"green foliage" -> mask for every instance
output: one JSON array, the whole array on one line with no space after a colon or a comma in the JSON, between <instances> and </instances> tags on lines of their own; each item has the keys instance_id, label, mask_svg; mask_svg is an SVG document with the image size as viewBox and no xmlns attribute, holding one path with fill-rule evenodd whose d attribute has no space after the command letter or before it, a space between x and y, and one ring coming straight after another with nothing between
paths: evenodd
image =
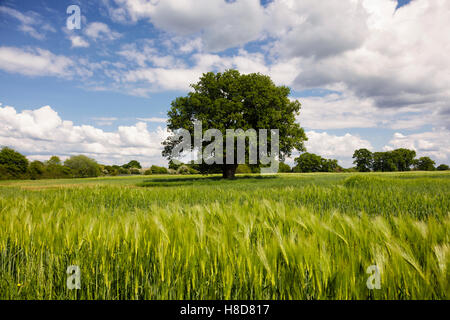
<instances>
[{"instance_id":1,"label":"green foliage","mask_svg":"<svg viewBox=\"0 0 450 320\"><path fill-rule=\"evenodd\" d=\"M375 152L373 155L373 171L383 172L387 172L398 171L398 169L395 162L393 153L391 152Z\"/></svg>"},{"instance_id":2,"label":"green foliage","mask_svg":"<svg viewBox=\"0 0 450 320\"><path fill-rule=\"evenodd\" d=\"M139 169L135 168L130 168L132 169L128 169L130 170L130 174L134 175L138 175L142 173L141 172Z\"/></svg>"},{"instance_id":3,"label":"green foliage","mask_svg":"<svg viewBox=\"0 0 450 320\"><path fill-rule=\"evenodd\" d=\"M300 151L304 150L304 142L307 138L303 130L295 120L300 110L300 103L289 99L290 89L283 86L276 86L269 77L259 74L241 74L236 70L229 70L223 73L205 73L196 84L190 86L194 89L185 97L179 97L172 102L172 106L168 114L168 128L173 131L183 128L187 130L194 136L194 121L201 121L203 133L209 129L218 129L222 134L225 154L226 129L253 129L257 131L261 129L279 129L280 137L280 157L290 156L291 152L294 148ZM233 177L238 165L225 164L200 166L196 169L203 173L210 173L217 170L209 167L219 167L225 177ZM165 146L163 156L171 159L172 151L181 141L171 136L164 142ZM209 142L203 142L202 151ZM268 143L270 147L270 133Z\"/></svg>"},{"instance_id":4,"label":"green foliage","mask_svg":"<svg viewBox=\"0 0 450 320\"><path fill-rule=\"evenodd\" d=\"M151 168L152 174L168 174L168 170L167 168L154 165L152 165Z\"/></svg>"},{"instance_id":5,"label":"green foliage","mask_svg":"<svg viewBox=\"0 0 450 320\"><path fill-rule=\"evenodd\" d=\"M248 165L244 164L239 164L236 170L237 175L238 174L243 174L252 173L252 169Z\"/></svg>"},{"instance_id":6,"label":"green foliage","mask_svg":"<svg viewBox=\"0 0 450 320\"><path fill-rule=\"evenodd\" d=\"M57 166L58 165L62 165L62 163L59 157L57 156L52 156L47 162L46 164L49 166L53 165Z\"/></svg>"},{"instance_id":7,"label":"green foliage","mask_svg":"<svg viewBox=\"0 0 450 320\"><path fill-rule=\"evenodd\" d=\"M83 155L78 155L76 156L72 156L64 162L65 166L71 169L71 171L74 177L84 178L87 177L96 177L100 175L100 168L96 161Z\"/></svg>"},{"instance_id":8,"label":"green foliage","mask_svg":"<svg viewBox=\"0 0 450 320\"><path fill-rule=\"evenodd\" d=\"M180 161L175 159L170 159L169 162L169 166L168 164L169 169L178 170L179 167L185 164Z\"/></svg>"},{"instance_id":9,"label":"green foliage","mask_svg":"<svg viewBox=\"0 0 450 320\"><path fill-rule=\"evenodd\" d=\"M117 176L119 174L119 170L113 166L106 165L105 167L104 165L104 168L105 174L113 176Z\"/></svg>"},{"instance_id":10,"label":"green foliage","mask_svg":"<svg viewBox=\"0 0 450 320\"><path fill-rule=\"evenodd\" d=\"M337 160L333 159L326 159L319 156L315 154L309 153L302 153L299 157L295 158L295 165L293 169L294 172L336 172L339 168Z\"/></svg>"},{"instance_id":11,"label":"green foliage","mask_svg":"<svg viewBox=\"0 0 450 320\"><path fill-rule=\"evenodd\" d=\"M414 166L416 170L425 171L431 171L435 170L435 162L431 159L428 157L422 157L414 161Z\"/></svg>"},{"instance_id":12,"label":"green foliage","mask_svg":"<svg viewBox=\"0 0 450 320\"><path fill-rule=\"evenodd\" d=\"M152 175L152 170L151 169L147 169L146 171L145 169L144 175Z\"/></svg>"},{"instance_id":13,"label":"green foliage","mask_svg":"<svg viewBox=\"0 0 450 320\"><path fill-rule=\"evenodd\" d=\"M185 165L180 165L182 166L179 166L176 172L178 174L184 175L189 174L190 174L190 169L189 167Z\"/></svg>"},{"instance_id":14,"label":"green foliage","mask_svg":"<svg viewBox=\"0 0 450 320\"><path fill-rule=\"evenodd\" d=\"M450 170L450 167L449 166L445 164L440 164L442 165L439 165L436 169L440 171L443 171Z\"/></svg>"},{"instance_id":15,"label":"green foliage","mask_svg":"<svg viewBox=\"0 0 450 320\"><path fill-rule=\"evenodd\" d=\"M30 178L34 180L43 178L44 174L46 171L45 165L40 161L36 161L38 160L31 162L29 166L29 172Z\"/></svg>"},{"instance_id":16,"label":"green foliage","mask_svg":"<svg viewBox=\"0 0 450 320\"><path fill-rule=\"evenodd\" d=\"M393 173L349 174L294 174L272 177L246 177L230 181L216 176L211 178L170 176L145 178L132 177L6 182L0 186L0 207L2 211L0 222L0 299L151 299L203 299L285 299L364 299L449 300L449 242L450 172L410 172L402 174ZM81 267L81 290L66 290L67 268L70 264ZM367 267L376 264L381 270L381 290L367 290ZM123 188L143 180L148 187Z\"/></svg>"},{"instance_id":17,"label":"green foliage","mask_svg":"<svg viewBox=\"0 0 450 320\"><path fill-rule=\"evenodd\" d=\"M416 155L416 151L407 149L401 148L391 151L391 152L393 160L398 171L409 171L414 162L414 159Z\"/></svg>"},{"instance_id":18,"label":"green foliage","mask_svg":"<svg viewBox=\"0 0 450 320\"><path fill-rule=\"evenodd\" d=\"M384 172L399 171L409 171L414 163L414 159L416 155L416 151L407 149L401 148L392 151L382 152L377 152L373 153L366 149L359 149L355 151L353 155L353 159L355 159L353 163L356 164L356 168L361 172L378 171Z\"/></svg>"},{"instance_id":19,"label":"green foliage","mask_svg":"<svg viewBox=\"0 0 450 320\"><path fill-rule=\"evenodd\" d=\"M279 164L279 168L278 172L281 173L287 173L292 172L292 171L291 167L287 164L283 162L280 162Z\"/></svg>"},{"instance_id":20,"label":"green foliage","mask_svg":"<svg viewBox=\"0 0 450 320\"><path fill-rule=\"evenodd\" d=\"M294 169L293 167L294 172L320 172L322 167L322 157L319 156L315 154L304 152L306 153L302 153L299 157L295 158L295 164Z\"/></svg>"},{"instance_id":21,"label":"green foliage","mask_svg":"<svg viewBox=\"0 0 450 320\"><path fill-rule=\"evenodd\" d=\"M28 161L26 157L18 152L12 149L7 147L3 147L0 151L0 179L16 179L25 177L28 169Z\"/></svg>"},{"instance_id":22,"label":"green foliage","mask_svg":"<svg viewBox=\"0 0 450 320\"><path fill-rule=\"evenodd\" d=\"M370 172L373 166L373 156L372 152L367 149L364 148L362 149L355 150L355 151L353 155L353 159L355 159L353 163L356 164L356 167L358 171L363 172Z\"/></svg>"},{"instance_id":23,"label":"green foliage","mask_svg":"<svg viewBox=\"0 0 450 320\"><path fill-rule=\"evenodd\" d=\"M140 169L142 168L140 163L136 160L132 160L128 163L123 165L122 167L126 169Z\"/></svg>"}]
</instances>

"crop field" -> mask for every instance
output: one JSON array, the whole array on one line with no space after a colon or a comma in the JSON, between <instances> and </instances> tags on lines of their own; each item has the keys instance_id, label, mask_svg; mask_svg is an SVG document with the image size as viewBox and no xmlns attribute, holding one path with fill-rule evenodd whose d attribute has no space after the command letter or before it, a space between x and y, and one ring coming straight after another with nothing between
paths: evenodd
<instances>
[{"instance_id":1,"label":"crop field","mask_svg":"<svg viewBox=\"0 0 450 320\"><path fill-rule=\"evenodd\" d=\"M0 299L449 299L450 241L450 173L409 172L405 173L333 174L289 174L273 176L241 176L232 181L213 176L143 176L61 180L11 181L0 183ZM69 290L67 286L67 268L74 265L79 266L81 289ZM380 278L379 289L368 289L367 282L371 275L366 269L376 265Z\"/></svg>"}]
</instances>

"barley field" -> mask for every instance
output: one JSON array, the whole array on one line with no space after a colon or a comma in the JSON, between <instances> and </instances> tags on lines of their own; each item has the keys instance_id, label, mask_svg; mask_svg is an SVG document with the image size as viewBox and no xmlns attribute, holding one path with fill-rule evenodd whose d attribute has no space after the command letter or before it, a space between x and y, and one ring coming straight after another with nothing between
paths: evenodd
<instances>
[{"instance_id":1,"label":"barley field","mask_svg":"<svg viewBox=\"0 0 450 320\"><path fill-rule=\"evenodd\" d=\"M450 173L410 172L406 173L332 174L289 174L273 176L239 176L235 181L226 181L214 176L140 176L107 178L0 182L0 299L449 299ZM79 266L81 273L81 290L67 289L67 268L72 265ZM370 275L365 271L376 264L380 277L380 289L369 290L366 283Z\"/></svg>"}]
</instances>

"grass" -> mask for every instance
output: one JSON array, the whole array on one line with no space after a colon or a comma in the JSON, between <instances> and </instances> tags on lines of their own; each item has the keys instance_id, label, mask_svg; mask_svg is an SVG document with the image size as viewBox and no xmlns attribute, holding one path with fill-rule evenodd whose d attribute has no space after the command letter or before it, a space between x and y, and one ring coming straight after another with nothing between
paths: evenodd
<instances>
[{"instance_id":1,"label":"grass","mask_svg":"<svg viewBox=\"0 0 450 320\"><path fill-rule=\"evenodd\" d=\"M217 177L188 176L132 177L0 182L0 299L449 299L449 279L450 173L411 172L376 174L287 174L274 177L242 176L233 181L225 181ZM81 290L68 290L66 269L69 265L78 265L81 270ZM381 275L381 290L369 290L365 284L369 276L365 270L372 265L377 265Z\"/></svg>"}]
</instances>

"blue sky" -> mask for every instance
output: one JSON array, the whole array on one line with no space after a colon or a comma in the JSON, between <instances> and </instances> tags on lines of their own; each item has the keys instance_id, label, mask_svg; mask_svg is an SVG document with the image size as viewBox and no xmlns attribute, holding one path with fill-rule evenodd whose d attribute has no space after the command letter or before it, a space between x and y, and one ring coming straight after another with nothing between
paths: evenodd
<instances>
[{"instance_id":1,"label":"blue sky","mask_svg":"<svg viewBox=\"0 0 450 320\"><path fill-rule=\"evenodd\" d=\"M160 155L160 141L166 136L164 120L171 101L178 96L187 94L188 86L203 72L236 68L245 73L258 72L269 74L277 84L292 87L292 98L298 98L304 107L299 120L309 134L308 150L329 157L337 158L345 166L351 166L351 154L355 148L366 147L375 151L403 147L415 148L419 155L429 155L439 163L449 161L448 128L448 90L442 84L449 76L444 72L448 58L441 61L433 59L439 48L427 42L426 38L435 39L436 31L450 27L442 12L448 12L448 5L427 0L401 1L324 1L319 4L311 0L299 2L286 0L262 1L253 0L228 2L217 0L147 2L142 0L62 1L0 1L0 121L0 145L9 145L25 153L31 159L44 159L53 153L65 157L82 152L106 163L119 163L135 158L146 164L165 164ZM77 4L82 14L80 31L66 28L67 6ZM434 24L430 29L422 28L428 23Z\"/></svg>"}]
</instances>

